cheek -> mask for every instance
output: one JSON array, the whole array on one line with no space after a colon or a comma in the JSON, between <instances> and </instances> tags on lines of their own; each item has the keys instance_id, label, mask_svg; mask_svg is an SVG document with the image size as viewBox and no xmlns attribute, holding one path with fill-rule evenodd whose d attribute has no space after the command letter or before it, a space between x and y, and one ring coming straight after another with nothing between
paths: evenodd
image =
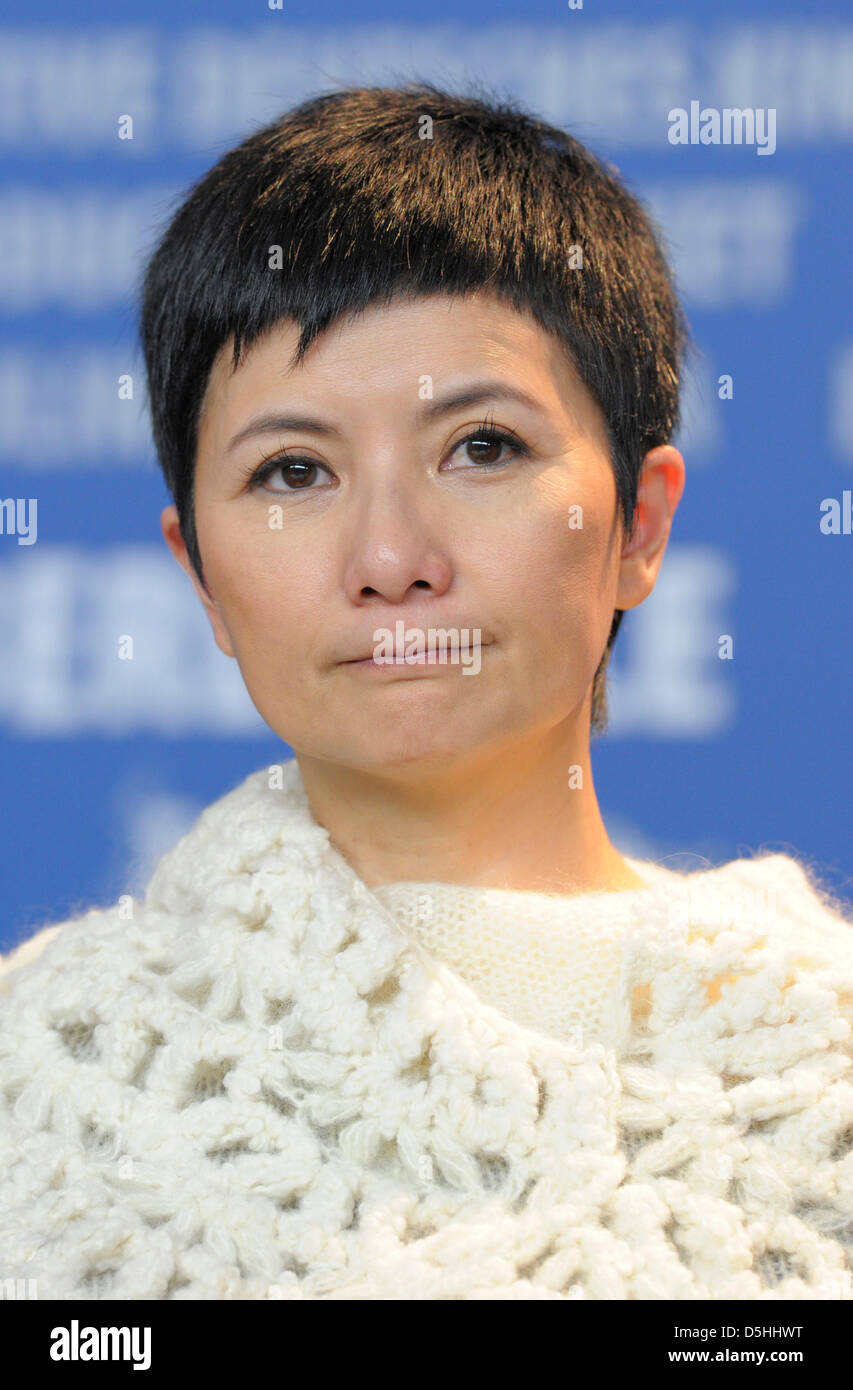
<instances>
[{"instance_id":1,"label":"cheek","mask_svg":"<svg viewBox=\"0 0 853 1390\"><path fill-rule=\"evenodd\" d=\"M497 603L509 620L507 629L523 670L531 707L561 712L580 701L594 677L610 629L615 579L612 564L612 529L604 506L587 501L580 518L584 525L573 527L569 502L561 500L522 532L517 528L502 558L501 581L503 598Z\"/></svg>"},{"instance_id":2,"label":"cheek","mask_svg":"<svg viewBox=\"0 0 853 1390\"><path fill-rule=\"evenodd\" d=\"M280 530L267 527L264 519L255 525L227 526L217 519L215 508L203 518L204 535L199 527L199 539L207 576L238 656L257 654L277 666L300 645L305 646L322 606L319 597L321 583L315 565L304 562Z\"/></svg>"},{"instance_id":3,"label":"cheek","mask_svg":"<svg viewBox=\"0 0 853 1390\"><path fill-rule=\"evenodd\" d=\"M549 508L536 525L517 532L502 556L501 574L510 604L526 612L533 627L547 626L553 630L580 629L586 632L595 627L598 611L607 609L612 585L609 530L602 520L600 509L586 504L580 517L566 504ZM609 631L610 613L606 618Z\"/></svg>"}]
</instances>

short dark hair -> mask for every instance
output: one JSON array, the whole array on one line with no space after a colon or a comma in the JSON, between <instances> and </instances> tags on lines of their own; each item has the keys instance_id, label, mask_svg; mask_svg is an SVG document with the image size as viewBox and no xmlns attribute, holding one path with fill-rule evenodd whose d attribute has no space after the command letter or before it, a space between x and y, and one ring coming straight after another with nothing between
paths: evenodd
<instances>
[{"instance_id":1,"label":"short dark hair","mask_svg":"<svg viewBox=\"0 0 853 1390\"><path fill-rule=\"evenodd\" d=\"M206 589L194 518L194 472L200 412L215 355L234 334L233 369L243 350L281 319L296 319L301 331L292 365L299 365L313 340L341 315L396 296L492 290L557 337L606 419L625 536L633 534L639 467L648 449L669 441L679 423L679 373L689 336L658 229L638 198L574 136L482 91L457 96L425 80L395 87L342 87L304 101L228 150L185 196L142 273L140 323L154 441L193 568ZM623 612L617 609L593 684L591 731L607 727L606 668ZM270 247L281 246L283 270L269 270Z\"/></svg>"}]
</instances>

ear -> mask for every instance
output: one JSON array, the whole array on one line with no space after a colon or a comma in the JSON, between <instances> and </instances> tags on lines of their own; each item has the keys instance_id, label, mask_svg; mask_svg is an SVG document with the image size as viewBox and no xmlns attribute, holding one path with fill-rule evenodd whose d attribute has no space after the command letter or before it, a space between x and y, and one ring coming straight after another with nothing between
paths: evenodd
<instances>
[{"instance_id":1,"label":"ear","mask_svg":"<svg viewBox=\"0 0 853 1390\"><path fill-rule=\"evenodd\" d=\"M229 635L216 600L201 584L190 560L185 543L181 534L177 508L173 505L168 505L161 514L161 528L167 544L175 558L188 575L198 596L204 607L211 625L217 645L228 656L236 659Z\"/></svg>"},{"instance_id":2,"label":"ear","mask_svg":"<svg viewBox=\"0 0 853 1390\"><path fill-rule=\"evenodd\" d=\"M678 450L668 444L654 447L644 457L638 482L635 532L621 552L618 585L614 608L629 609L637 606L646 599L654 587L665 551L673 516L681 497L685 482L684 460Z\"/></svg>"}]
</instances>

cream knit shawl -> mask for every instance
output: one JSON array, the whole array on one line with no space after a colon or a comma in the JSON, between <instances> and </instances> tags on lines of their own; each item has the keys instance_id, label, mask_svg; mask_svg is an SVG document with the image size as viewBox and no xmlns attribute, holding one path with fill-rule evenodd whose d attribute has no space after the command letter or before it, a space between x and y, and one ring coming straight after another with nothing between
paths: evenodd
<instances>
[{"instance_id":1,"label":"cream knit shawl","mask_svg":"<svg viewBox=\"0 0 853 1390\"><path fill-rule=\"evenodd\" d=\"M625 935L616 1002L625 1023L615 1043L565 1041L519 1025L488 1004L399 924L366 887L312 818L296 763L258 771L213 805L159 862L142 901L127 899L46 929L44 949L0 981L0 1276L35 1280L38 1299L853 1299L853 926L819 896L798 864L783 854L739 862L637 892L634 924Z\"/></svg>"}]
</instances>

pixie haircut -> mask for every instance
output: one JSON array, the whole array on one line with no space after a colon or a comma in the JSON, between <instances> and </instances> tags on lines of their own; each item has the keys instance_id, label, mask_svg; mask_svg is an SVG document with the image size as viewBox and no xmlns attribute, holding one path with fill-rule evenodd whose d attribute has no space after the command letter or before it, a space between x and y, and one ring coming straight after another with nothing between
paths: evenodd
<instances>
[{"instance_id":1,"label":"pixie haircut","mask_svg":"<svg viewBox=\"0 0 853 1390\"><path fill-rule=\"evenodd\" d=\"M646 451L669 440L679 424L679 378L689 334L658 229L638 198L573 136L485 93L455 95L424 80L395 87L344 87L302 102L225 153L185 196L144 269L140 293L140 326L154 442L192 566L207 592L194 518L194 474L199 420L214 357L233 334L232 371L241 363L242 351L283 318L295 320L301 332L291 366L298 367L312 342L340 316L405 296L491 291L553 335L601 409L606 424L625 539L633 535L639 472ZM601 733L607 725L606 669L623 612L616 610L592 688L591 733ZM281 247L280 268L270 268L273 247Z\"/></svg>"}]
</instances>

